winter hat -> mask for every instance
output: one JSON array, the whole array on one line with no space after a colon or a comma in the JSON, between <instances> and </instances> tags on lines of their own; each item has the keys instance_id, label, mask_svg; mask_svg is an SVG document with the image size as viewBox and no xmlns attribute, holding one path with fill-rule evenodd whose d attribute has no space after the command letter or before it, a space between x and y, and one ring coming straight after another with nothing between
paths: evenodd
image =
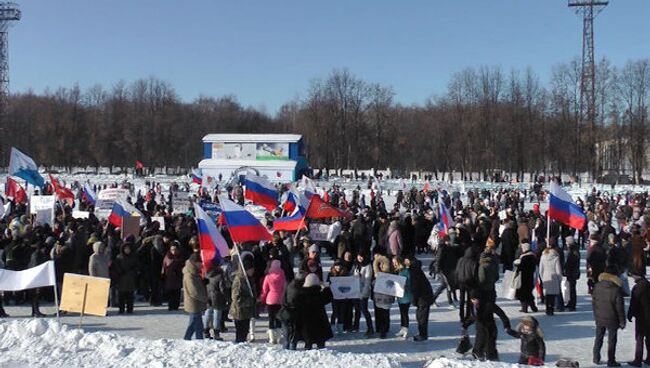
<instances>
[{"instance_id":1,"label":"winter hat","mask_svg":"<svg viewBox=\"0 0 650 368\"><path fill-rule=\"evenodd\" d=\"M611 232L608 236L608 239L609 243L615 243L616 237L616 235L612 233Z\"/></svg>"},{"instance_id":2,"label":"winter hat","mask_svg":"<svg viewBox=\"0 0 650 368\"><path fill-rule=\"evenodd\" d=\"M270 269L271 271L275 270L279 270L281 267L281 262L278 260L273 260L270 265Z\"/></svg>"},{"instance_id":3,"label":"winter hat","mask_svg":"<svg viewBox=\"0 0 650 368\"><path fill-rule=\"evenodd\" d=\"M312 245L308 248L309 253L310 252L319 253L319 249L317 245L316 244L314 244Z\"/></svg>"},{"instance_id":4,"label":"winter hat","mask_svg":"<svg viewBox=\"0 0 650 368\"><path fill-rule=\"evenodd\" d=\"M52 246L55 244L56 240L53 236L48 236L45 241L45 245L46 244L51 247Z\"/></svg>"},{"instance_id":5,"label":"winter hat","mask_svg":"<svg viewBox=\"0 0 650 368\"><path fill-rule=\"evenodd\" d=\"M565 242L567 246L572 246L575 242L575 240L573 236L568 236L565 238Z\"/></svg>"},{"instance_id":6,"label":"winter hat","mask_svg":"<svg viewBox=\"0 0 650 368\"><path fill-rule=\"evenodd\" d=\"M522 253L525 253L531 250L531 245L528 243L522 243L521 245L521 249Z\"/></svg>"},{"instance_id":7,"label":"winter hat","mask_svg":"<svg viewBox=\"0 0 650 368\"><path fill-rule=\"evenodd\" d=\"M305 288L316 286L318 286L320 284L320 280L316 274L310 273L305 278L305 280L303 286Z\"/></svg>"},{"instance_id":8,"label":"winter hat","mask_svg":"<svg viewBox=\"0 0 650 368\"><path fill-rule=\"evenodd\" d=\"M242 258L242 263L244 270L248 270L252 268L254 268L253 257L249 255Z\"/></svg>"}]
</instances>

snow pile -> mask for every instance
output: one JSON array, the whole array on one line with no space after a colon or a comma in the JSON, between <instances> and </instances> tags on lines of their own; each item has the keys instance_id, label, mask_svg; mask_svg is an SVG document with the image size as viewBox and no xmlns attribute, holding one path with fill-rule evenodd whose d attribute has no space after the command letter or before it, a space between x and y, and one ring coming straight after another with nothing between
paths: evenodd
<instances>
[{"instance_id":1,"label":"snow pile","mask_svg":"<svg viewBox=\"0 0 650 368\"><path fill-rule=\"evenodd\" d=\"M211 341L188 341L169 339L152 340L122 336L103 332L87 333L46 319L31 319L0 323L0 366L5 367L144 367L197 367L202 366L245 367L352 367L396 368L401 366L395 357L382 354L364 354L342 353L326 350L298 351L287 351L278 347Z\"/></svg>"},{"instance_id":2,"label":"snow pile","mask_svg":"<svg viewBox=\"0 0 650 368\"><path fill-rule=\"evenodd\" d=\"M474 360L459 360L442 357L441 358L437 358L429 362L425 366L425 368L512 368L521 367L517 364L508 363L492 362L482 362Z\"/></svg>"}]
</instances>

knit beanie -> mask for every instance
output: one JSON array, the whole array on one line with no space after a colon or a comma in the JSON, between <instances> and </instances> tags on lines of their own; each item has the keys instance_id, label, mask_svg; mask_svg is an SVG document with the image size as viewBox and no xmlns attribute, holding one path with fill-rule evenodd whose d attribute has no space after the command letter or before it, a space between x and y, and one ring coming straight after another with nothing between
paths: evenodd
<instances>
[{"instance_id":1,"label":"knit beanie","mask_svg":"<svg viewBox=\"0 0 650 368\"><path fill-rule=\"evenodd\" d=\"M316 286L320 284L320 280L316 274L310 273L305 278L305 280L303 286L305 288Z\"/></svg>"}]
</instances>

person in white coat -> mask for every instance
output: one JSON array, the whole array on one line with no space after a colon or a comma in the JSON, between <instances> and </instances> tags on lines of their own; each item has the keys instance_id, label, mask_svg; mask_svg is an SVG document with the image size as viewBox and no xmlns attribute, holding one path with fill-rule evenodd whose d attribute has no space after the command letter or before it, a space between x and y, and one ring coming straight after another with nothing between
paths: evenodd
<instances>
[{"instance_id":1,"label":"person in white coat","mask_svg":"<svg viewBox=\"0 0 650 368\"><path fill-rule=\"evenodd\" d=\"M559 255L556 249L549 245L547 245L542 254L540 259L539 270L540 277L542 282L545 295L546 315L554 315L554 307L557 297L561 291L562 270Z\"/></svg>"},{"instance_id":2,"label":"person in white coat","mask_svg":"<svg viewBox=\"0 0 650 368\"><path fill-rule=\"evenodd\" d=\"M363 251L357 255L356 261L353 267L353 275L359 278L360 286L360 299L354 299L354 313L353 330L358 332L361 316L363 314L367 327L366 336L370 337L374 335L374 330L372 321L372 317L368 309L368 301L371 295L372 286L373 270L370 257Z\"/></svg>"}]
</instances>

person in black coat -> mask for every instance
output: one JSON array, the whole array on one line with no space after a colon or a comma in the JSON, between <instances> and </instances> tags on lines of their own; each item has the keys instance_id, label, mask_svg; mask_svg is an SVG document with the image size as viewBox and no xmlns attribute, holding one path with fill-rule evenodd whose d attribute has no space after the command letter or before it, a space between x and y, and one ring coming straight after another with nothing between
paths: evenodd
<instances>
[{"instance_id":1,"label":"person in black coat","mask_svg":"<svg viewBox=\"0 0 650 368\"><path fill-rule=\"evenodd\" d=\"M300 278L295 278L294 280L288 283L284 292L281 310L279 311L278 316L282 324L284 338L283 347L289 350L296 350L297 342L302 339L296 328L297 318L296 304L298 300L298 296L302 290L304 279Z\"/></svg>"},{"instance_id":2,"label":"person in black coat","mask_svg":"<svg viewBox=\"0 0 650 368\"><path fill-rule=\"evenodd\" d=\"M643 361L643 354L644 344L648 354L650 354L650 284L646 278L641 276L634 276L635 284L631 291L631 298L627 316L628 321L631 322L634 317L635 321L635 338L636 342L635 351L635 359L627 364L637 367L641 367L643 363L650 365L650 357Z\"/></svg>"},{"instance_id":3,"label":"person in black coat","mask_svg":"<svg viewBox=\"0 0 650 368\"><path fill-rule=\"evenodd\" d=\"M471 304L469 301L469 291L477 286L477 279L478 259L480 251L477 252L475 247L468 247L465 251L464 255L459 260L456 266L455 275L457 286L460 290L459 311L460 322L463 323L470 314Z\"/></svg>"},{"instance_id":4,"label":"person in black coat","mask_svg":"<svg viewBox=\"0 0 650 368\"><path fill-rule=\"evenodd\" d=\"M472 323L476 323L476 333L474 347L472 353L475 358L482 361L486 360L495 361L499 360L496 343L498 332L494 318L494 314L498 315L502 322L506 331L511 328L510 321L505 313L496 303L491 293L475 288L470 291L470 300L473 307L471 311L472 313L463 324L463 334L466 334L466 330Z\"/></svg>"},{"instance_id":5,"label":"person in black coat","mask_svg":"<svg viewBox=\"0 0 650 368\"><path fill-rule=\"evenodd\" d=\"M437 250L437 257L435 261L435 268L437 271L440 282L439 286L433 294L433 301L434 303L442 292L446 290L449 305L454 306L452 295L455 294L456 285L455 272L458 261L459 246L452 245L449 236L445 235L442 239Z\"/></svg>"},{"instance_id":6,"label":"person in black coat","mask_svg":"<svg viewBox=\"0 0 650 368\"><path fill-rule=\"evenodd\" d=\"M533 295L533 291L535 284L534 278L537 265L537 257L531 250L530 244L526 242L523 242L520 247L522 253L518 259L513 262L517 267L517 272L521 280L521 286L516 291L515 297L520 301L521 307L521 312L528 313L528 307L534 312L538 312Z\"/></svg>"},{"instance_id":7,"label":"person in black coat","mask_svg":"<svg viewBox=\"0 0 650 368\"><path fill-rule=\"evenodd\" d=\"M515 259L515 255L517 248L519 242L517 233L512 221L507 221L504 226L506 227L501 235L501 252L500 259L503 266L503 271L513 269L513 263Z\"/></svg>"},{"instance_id":8,"label":"person in black coat","mask_svg":"<svg viewBox=\"0 0 650 368\"><path fill-rule=\"evenodd\" d=\"M594 285L598 282L600 274L604 272L606 264L607 258L607 254L603 246L599 243L595 243L591 248L589 252L587 258L587 269L589 277L589 281L588 284L590 293L592 292Z\"/></svg>"},{"instance_id":9,"label":"person in black coat","mask_svg":"<svg viewBox=\"0 0 650 368\"><path fill-rule=\"evenodd\" d=\"M49 258L46 245L42 242L39 242L34 245L35 249L31 255L29 263L28 268L36 267L48 261ZM28 291L31 297L32 311L32 317L44 317L45 315L39 311L40 305L39 300L40 292L40 288L35 288Z\"/></svg>"},{"instance_id":10,"label":"person in black coat","mask_svg":"<svg viewBox=\"0 0 650 368\"><path fill-rule=\"evenodd\" d=\"M579 245L572 241L574 237L567 237L568 252L564 269L564 274L569 285L570 300L564 302L567 302L566 307L569 311L576 311L577 296L576 287L577 281L580 277L580 249Z\"/></svg>"},{"instance_id":11,"label":"person in black coat","mask_svg":"<svg viewBox=\"0 0 650 368\"><path fill-rule=\"evenodd\" d=\"M424 341L428 339L428 326L430 307L434 301L433 291L431 285L422 269L422 265L420 261L414 258L407 260L410 264L409 268L411 281L412 304L416 307L416 317L418 325L418 335L414 337L414 341Z\"/></svg>"},{"instance_id":12,"label":"person in black coat","mask_svg":"<svg viewBox=\"0 0 650 368\"><path fill-rule=\"evenodd\" d=\"M592 304L595 322L596 322L596 334L593 352L593 360L594 364L600 364L601 357L600 353L603 343L605 332L608 334L608 358L607 365L611 367L621 366L616 361L615 357L617 338L617 330L625 328L626 320L622 287L622 281L617 275L617 271L616 266L608 266L605 271L599 276L599 280L594 287L592 293Z\"/></svg>"},{"instance_id":13,"label":"person in black coat","mask_svg":"<svg viewBox=\"0 0 650 368\"><path fill-rule=\"evenodd\" d=\"M333 298L331 291L328 286L321 286L320 281L315 274L308 274L305 279L302 290L298 294L295 301L296 319L296 327L305 342L305 350L311 350L314 344L320 349L325 347L325 342L334 336L326 313L325 306L331 302Z\"/></svg>"}]
</instances>

